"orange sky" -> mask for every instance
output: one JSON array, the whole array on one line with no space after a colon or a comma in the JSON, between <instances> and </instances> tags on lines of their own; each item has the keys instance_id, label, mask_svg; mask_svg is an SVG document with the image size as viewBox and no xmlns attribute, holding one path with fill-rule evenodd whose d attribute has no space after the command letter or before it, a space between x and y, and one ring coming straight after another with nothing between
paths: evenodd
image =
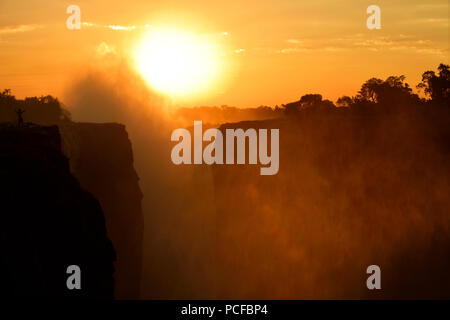
<instances>
[{"instance_id":1,"label":"orange sky","mask_svg":"<svg viewBox=\"0 0 450 320\"><path fill-rule=\"evenodd\" d=\"M322 93L325 97L333 100L342 95L354 95L363 81L371 77L385 78L390 75L404 74L411 86L415 87L423 71L436 68L440 62L449 63L449 5L447 0L346 1L332 0L279 0L275 1L257 0L238 1L190 0L130 0L126 1L88 0L70 2L42 0L0 0L0 89L10 88L17 97L48 94L56 95L64 100L64 93L74 79L90 68L99 68L108 63L128 63L134 47L149 28L177 28L200 36L219 44L221 58L227 63L223 75L227 80L205 93L181 102L187 105L232 105L241 107L280 104L296 100L305 93ZM381 30L368 30L366 26L366 7L376 3L381 9ZM76 3L81 9L82 30L66 29L67 6ZM125 28L111 28L118 25Z\"/></svg>"}]
</instances>

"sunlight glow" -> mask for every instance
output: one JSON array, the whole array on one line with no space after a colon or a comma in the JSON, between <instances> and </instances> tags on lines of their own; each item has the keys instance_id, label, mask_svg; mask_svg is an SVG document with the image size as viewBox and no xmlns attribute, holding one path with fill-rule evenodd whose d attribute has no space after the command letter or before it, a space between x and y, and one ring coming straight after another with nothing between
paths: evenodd
<instances>
[{"instance_id":1,"label":"sunlight glow","mask_svg":"<svg viewBox=\"0 0 450 320\"><path fill-rule=\"evenodd\" d=\"M221 69L220 56L218 48L213 41L191 34L174 30L151 30L144 36L134 52L135 63L138 71L149 84L153 88L172 97L188 97L204 93L211 89L218 79Z\"/></svg>"}]
</instances>

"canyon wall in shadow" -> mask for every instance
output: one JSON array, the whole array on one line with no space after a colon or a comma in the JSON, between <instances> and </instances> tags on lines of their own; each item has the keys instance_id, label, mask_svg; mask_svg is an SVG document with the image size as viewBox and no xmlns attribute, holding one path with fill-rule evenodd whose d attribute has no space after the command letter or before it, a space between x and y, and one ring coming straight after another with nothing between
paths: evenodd
<instances>
[{"instance_id":1,"label":"canyon wall in shadow","mask_svg":"<svg viewBox=\"0 0 450 320\"><path fill-rule=\"evenodd\" d=\"M394 112L362 112L343 108L302 110L285 119L228 124L221 127L225 135L225 128L276 128L280 130L280 170L275 176L260 176L259 165L213 165L216 218L216 255L215 264L217 297L225 299L310 299L411 298L450 298L450 196L450 111L447 106L428 106L416 109L412 107ZM382 290L366 290L366 268L371 264L380 265L382 274Z\"/></svg>"},{"instance_id":2,"label":"canyon wall in shadow","mask_svg":"<svg viewBox=\"0 0 450 320\"><path fill-rule=\"evenodd\" d=\"M20 128L11 124L0 124L0 201L1 205L0 242L0 271L3 277L0 295L9 297L18 296L76 297L93 298L113 298L113 280L115 253L107 232L101 206L93 196L82 188L70 171L68 159L62 154L60 133L57 126L44 126L30 125ZM66 281L69 276L66 272L70 265L78 265L81 270L81 290L67 290Z\"/></svg>"},{"instance_id":3,"label":"canyon wall in shadow","mask_svg":"<svg viewBox=\"0 0 450 320\"><path fill-rule=\"evenodd\" d=\"M82 188L92 194L99 202L105 218L108 235L112 241L116 250L117 258L115 262L115 297L121 299L139 299L142 267L143 216L141 204L143 196L138 181L139 179L135 170L132 147L127 131L124 125L113 123L98 124L94 123L72 123L70 114L57 99L51 96L33 97L23 99L17 99L12 95L10 90L4 90L0 95L0 121L5 121L6 126L20 135L24 132L39 133L39 131L30 131L38 125L55 125L59 128L58 137L61 141L60 149L69 160L70 171L79 182ZM41 149L43 156L49 149ZM41 209L37 205L36 210L38 216ZM19 113L24 123L20 123Z\"/></svg>"},{"instance_id":4,"label":"canyon wall in shadow","mask_svg":"<svg viewBox=\"0 0 450 320\"><path fill-rule=\"evenodd\" d=\"M117 259L115 265L115 297L119 299L139 299L142 268L142 259L143 219L141 203L143 196L138 183L139 179L133 165L133 155L131 143L124 125L112 123L101 124L87 123L64 123L59 126L62 134L63 142L63 150L70 160L70 170L84 188L94 195L101 205L105 216L107 230L116 250Z\"/></svg>"}]
</instances>

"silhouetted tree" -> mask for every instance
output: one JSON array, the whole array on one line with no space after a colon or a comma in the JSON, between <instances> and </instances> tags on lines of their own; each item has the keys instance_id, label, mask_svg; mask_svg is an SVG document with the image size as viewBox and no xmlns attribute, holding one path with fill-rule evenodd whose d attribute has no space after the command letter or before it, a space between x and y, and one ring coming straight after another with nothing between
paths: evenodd
<instances>
[{"instance_id":1,"label":"silhouetted tree","mask_svg":"<svg viewBox=\"0 0 450 320\"><path fill-rule=\"evenodd\" d=\"M11 89L4 89L3 92L0 93L0 104L2 105L7 104L11 104L15 101L15 97L11 94Z\"/></svg>"},{"instance_id":2,"label":"silhouetted tree","mask_svg":"<svg viewBox=\"0 0 450 320\"><path fill-rule=\"evenodd\" d=\"M296 114L300 111L301 104L300 101L296 101L296 102L289 103L287 104L283 104L282 107L284 107L285 114L288 116L290 116Z\"/></svg>"},{"instance_id":3,"label":"silhouetted tree","mask_svg":"<svg viewBox=\"0 0 450 320\"><path fill-rule=\"evenodd\" d=\"M405 75L399 76L392 76L388 77L385 81L376 78L372 78L365 82L362 86L356 98L360 101L366 101L376 103L387 103L398 102L398 100L402 100L411 96L412 89L409 86L405 81Z\"/></svg>"},{"instance_id":4,"label":"silhouetted tree","mask_svg":"<svg viewBox=\"0 0 450 320\"><path fill-rule=\"evenodd\" d=\"M14 111L16 99L15 98L11 93L11 89L4 89L0 94L0 121L13 121L14 117Z\"/></svg>"},{"instance_id":5,"label":"silhouetted tree","mask_svg":"<svg viewBox=\"0 0 450 320\"><path fill-rule=\"evenodd\" d=\"M290 103L283 105L285 109L285 114L289 116L289 115L296 114L303 109L311 111L328 110L335 108L335 106L332 101L328 100L322 100L322 95L318 94L306 94L301 97L299 101Z\"/></svg>"},{"instance_id":6,"label":"silhouetted tree","mask_svg":"<svg viewBox=\"0 0 450 320\"><path fill-rule=\"evenodd\" d=\"M64 109L58 99L51 96L50 95L38 97L28 97L23 100L17 99L12 95L10 89L5 89L0 95L0 121L14 121L16 110L26 110L27 114L27 118L30 122L34 122L40 124L55 124L64 121L70 121L70 113Z\"/></svg>"},{"instance_id":7,"label":"silhouetted tree","mask_svg":"<svg viewBox=\"0 0 450 320\"><path fill-rule=\"evenodd\" d=\"M416 87L419 89L424 89L424 93L431 98L432 101L439 104L445 104L448 106L450 103L450 74L449 65L445 65L441 63L438 67L439 74L437 76L434 71L427 71L423 73L421 83Z\"/></svg>"},{"instance_id":8,"label":"silhouetted tree","mask_svg":"<svg viewBox=\"0 0 450 320\"><path fill-rule=\"evenodd\" d=\"M380 87L383 83L384 82L380 79L375 78L371 78L364 83L358 93L357 98L359 100L373 102L373 103L377 102L377 92Z\"/></svg>"},{"instance_id":9,"label":"silhouetted tree","mask_svg":"<svg viewBox=\"0 0 450 320\"><path fill-rule=\"evenodd\" d=\"M343 96L337 99L336 104L338 107L350 107L354 102L352 98L348 96Z\"/></svg>"},{"instance_id":10,"label":"silhouetted tree","mask_svg":"<svg viewBox=\"0 0 450 320\"><path fill-rule=\"evenodd\" d=\"M375 112L387 112L404 110L413 106L420 105L421 101L417 94L412 93L412 90L409 85L405 81L405 76L401 75L402 76L391 76L384 80L373 78L370 79L363 84L356 97L352 98L353 102L349 105L354 109L365 110L371 110Z\"/></svg>"},{"instance_id":11,"label":"silhouetted tree","mask_svg":"<svg viewBox=\"0 0 450 320\"><path fill-rule=\"evenodd\" d=\"M302 96L300 100L300 103L302 107L311 107L319 105L322 101L322 95L320 94L307 94L303 96Z\"/></svg>"}]
</instances>

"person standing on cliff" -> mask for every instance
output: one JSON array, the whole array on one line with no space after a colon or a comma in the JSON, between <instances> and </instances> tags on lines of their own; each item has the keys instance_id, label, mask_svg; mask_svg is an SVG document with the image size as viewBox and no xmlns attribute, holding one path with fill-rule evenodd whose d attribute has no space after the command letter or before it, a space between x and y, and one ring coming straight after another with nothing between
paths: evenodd
<instances>
[{"instance_id":1,"label":"person standing on cliff","mask_svg":"<svg viewBox=\"0 0 450 320\"><path fill-rule=\"evenodd\" d=\"M20 108L16 110L16 111L18 118L18 127L22 127L24 123L22 115L26 110L24 110Z\"/></svg>"}]
</instances>

